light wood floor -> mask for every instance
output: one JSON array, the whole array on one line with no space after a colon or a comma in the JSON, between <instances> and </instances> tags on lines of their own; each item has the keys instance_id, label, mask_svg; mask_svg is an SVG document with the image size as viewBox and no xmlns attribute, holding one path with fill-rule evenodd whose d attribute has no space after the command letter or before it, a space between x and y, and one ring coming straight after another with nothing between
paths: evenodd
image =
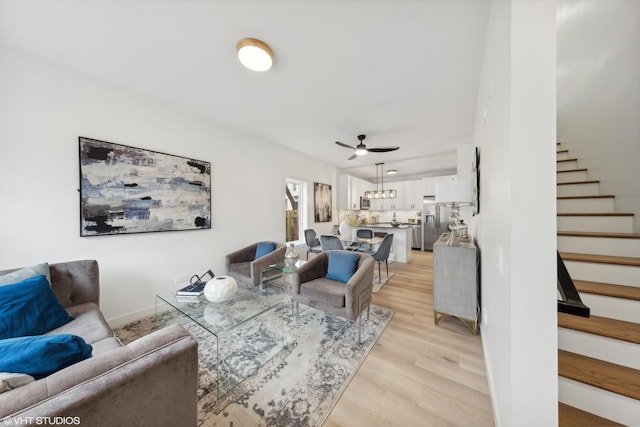
<instances>
[{"instance_id":1,"label":"light wood floor","mask_svg":"<svg viewBox=\"0 0 640 427\"><path fill-rule=\"evenodd\" d=\"M394 263L389 266L394 275L373 298L373 304L394 309L393 318L326 420L323 427L340 426L356 427L385 426L493 426L494 422L485 370L480 336L473 336L468 328L456 319L448 318L435 325L433 319L432 253L414 250L409 264Z\"/></svg>"}]
</instances>

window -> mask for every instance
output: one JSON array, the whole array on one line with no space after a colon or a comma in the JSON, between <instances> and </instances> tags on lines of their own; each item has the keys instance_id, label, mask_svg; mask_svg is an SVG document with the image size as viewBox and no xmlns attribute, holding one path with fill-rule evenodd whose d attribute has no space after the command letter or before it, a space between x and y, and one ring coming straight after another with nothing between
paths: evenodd
<instances>
[{"instance_id":1,"label":"window","mask_svg":"<svg viewBox=\"0 0 640 427\"><path fill-rule=\"evenodd\" d=\"M306 226L306 198L307 190L305 182L290 179L286 179L285 193L286 199L286 209L285 213L286 229L286 242L299 242L303 241L303 231Z\"/></svg>"}]
</instances>

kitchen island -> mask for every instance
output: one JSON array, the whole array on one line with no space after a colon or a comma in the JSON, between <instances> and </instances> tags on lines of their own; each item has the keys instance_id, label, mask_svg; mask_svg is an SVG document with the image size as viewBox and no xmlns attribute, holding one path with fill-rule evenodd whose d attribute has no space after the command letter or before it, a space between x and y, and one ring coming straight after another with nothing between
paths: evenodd
<instances>
[{"instance_id":1,"label":"kitchen island","mask_svg":"<svg viewBox=\"0 0 640 427\"><path fill-rule=\"evenodd\" d=\"M405 263L409 262L411 258L411 246L412 230L410 226L405 225L393 226L390 224L381 223L379 224L369 224L356 227L356 229L368 229L374 232L392 234L394 235L393 242L389 258L390 261Z\"/></svg>"}]
</instances>

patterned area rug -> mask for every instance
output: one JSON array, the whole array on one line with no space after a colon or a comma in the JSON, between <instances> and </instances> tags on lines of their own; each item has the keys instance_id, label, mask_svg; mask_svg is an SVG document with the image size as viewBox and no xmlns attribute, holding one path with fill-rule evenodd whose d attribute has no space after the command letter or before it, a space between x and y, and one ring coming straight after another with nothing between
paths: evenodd
<instances>
[{"instance_id":1,"label":"patterned area rug","mask_svg":"<svg viewBox=\"0 0 640 427\"><path fill-rule=\"evenodd\" d=\"M245 327L233 331L220 342L222 362L217 366L215 337L193 322L184 324L199 342L199 384L198 397L200 426L320 426L393 316L392 310L371 305L369 320L364 313L362 321L362 344L358 344L358 323L348 321L321 311L301 306L297 316L292 316L290 304L285 304L277 309L248 323ZM125 344L150 332L156 327L155 317L148 317L116 330L116 334ZM217 374L225 381L218 398ZM178 320L169 316L160 322L173 322Z\"/></svg>"}]
</instances>

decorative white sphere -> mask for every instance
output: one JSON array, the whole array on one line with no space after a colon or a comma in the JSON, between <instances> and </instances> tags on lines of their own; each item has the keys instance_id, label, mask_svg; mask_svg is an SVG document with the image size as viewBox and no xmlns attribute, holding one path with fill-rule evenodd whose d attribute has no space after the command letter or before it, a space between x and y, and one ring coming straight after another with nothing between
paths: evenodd
<instances>
[{"instance_id":1,"label":"decorative white sphere","mask_svg":"<svg viewBox=\"0 0 640 427\"><path fill-rule=\"evenodd\" d=\"M204 289L204 294L208 301L215 302L221 302L227 300L235 294L237 290L237 282L233 277L225 276L217 276L207 282Z\"/></svg>"}]
</instances>

